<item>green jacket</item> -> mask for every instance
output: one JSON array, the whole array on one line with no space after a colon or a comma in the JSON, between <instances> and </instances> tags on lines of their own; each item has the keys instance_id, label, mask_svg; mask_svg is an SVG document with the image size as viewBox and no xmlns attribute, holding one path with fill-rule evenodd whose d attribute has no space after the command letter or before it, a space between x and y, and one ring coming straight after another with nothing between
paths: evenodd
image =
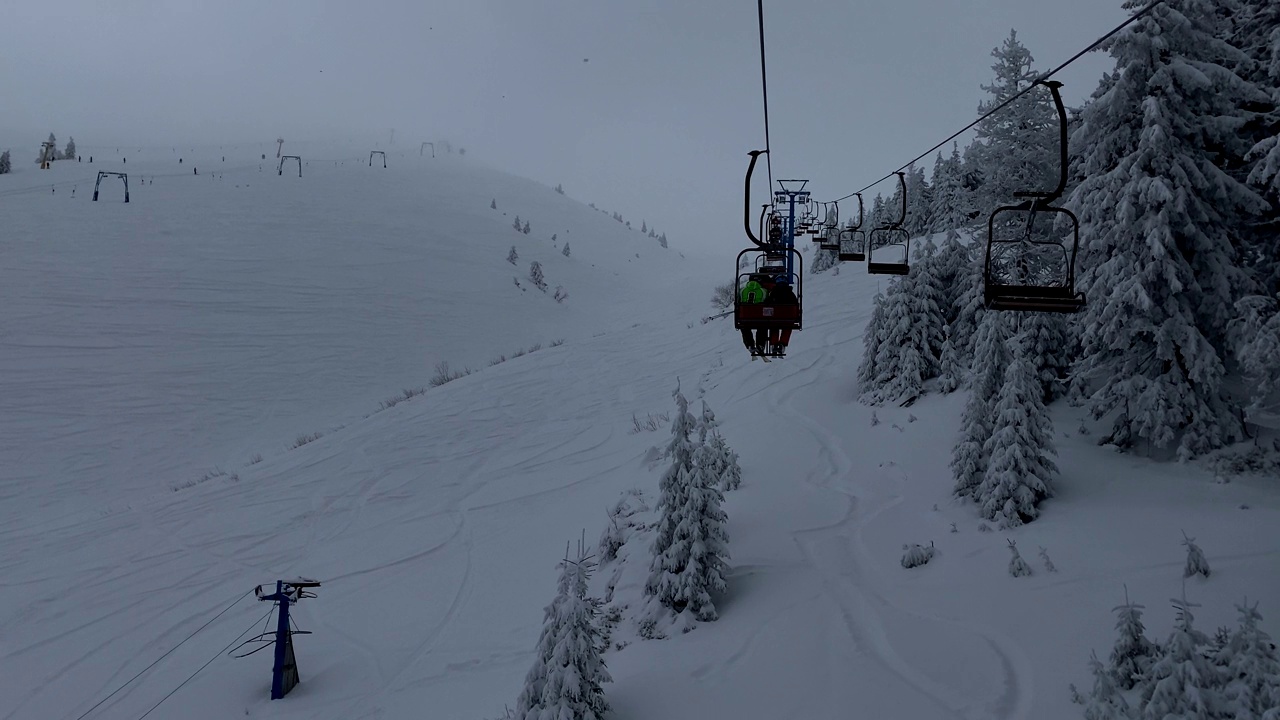
<instances>
[{"instance_id":1,"label":"green jacket","mask_svg":"<svg viewBox=\"0 0 1280 720\"><path fill-rule=\"evenodd\" d=\"M764 288L756 281L752 280L743 286L740 292L740 301L744 303L754 304L763 303L767 294Z\"/></svg>"}]
</instances>

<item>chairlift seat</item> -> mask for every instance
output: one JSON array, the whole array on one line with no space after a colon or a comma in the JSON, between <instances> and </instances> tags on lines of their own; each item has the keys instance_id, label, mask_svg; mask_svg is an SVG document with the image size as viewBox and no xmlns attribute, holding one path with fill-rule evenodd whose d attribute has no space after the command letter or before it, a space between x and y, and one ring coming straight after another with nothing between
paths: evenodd
<instances>
[{"instance_id":1,"label":"chairlift seat","mask_svg":"<svg viewBox=\"0 0 1280 720\"><path fill-rule=\"evenodd\" d=\"M908 263L877 262L872 262L868 263L868 274L908 275L909 271Z\"/></svg>"},{"instance_id":2,"label":"chairlift seat","mask_svg":"<svg viewBox=\"0 0 1280 720\"><path fill-rule=\"evenodd\" d=\"M865 253L861 252L846 252L842 251L838 253L838 260L842 262L860 262L865 260Z\"/></svg>"},{"instance_id":3,"label":"chairlift seat","mask_svg":"<svg viewBox=\"0 0 1280 720\"><path fill-rule=\"evenodd\" d=\"M1050 312L1067 314L1076 313L1085 307L1085 299L1082 293L1075 293L1068 287L988 285L984 290L984 300L987 308L995 310L1005 310L1039 312Z\"/></svg>"}]
</instances>

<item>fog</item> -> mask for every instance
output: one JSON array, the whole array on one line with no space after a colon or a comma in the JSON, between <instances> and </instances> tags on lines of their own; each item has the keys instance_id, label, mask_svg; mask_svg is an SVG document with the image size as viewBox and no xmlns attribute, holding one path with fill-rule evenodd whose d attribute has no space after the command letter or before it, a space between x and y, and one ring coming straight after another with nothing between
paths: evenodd
<instances>
[{"instance_id":1,"label":"fog","mask_svg":"<svg viewBox=\"0 0 1280 720\"><path fill-rule=\"evenodd\" d=\"M745 242L741 229L741 184L749 150L765 146L755 2L737 0L473 0L445 3L416 0L1 0L6 38L0 46L0 148L12 148L20 161L52 130L62 143L72 135L80 146L258 142L281 136L297 140L363 138L415 151L420 142L448 139L477 160L566 189L569 195L666 231L674 247L730 253ZM1015 27L1043 70L1079 51L1126 16L1117 0L1078 0L1068 5L1040 0L765 1L765 15L774 177L805 177L818 199L842 196L887 173L973 119L991 73L989 52ZM1096 53L1060 74L1069 105L1087 97L1110 62Z\"/></svg>"}]
</instances>

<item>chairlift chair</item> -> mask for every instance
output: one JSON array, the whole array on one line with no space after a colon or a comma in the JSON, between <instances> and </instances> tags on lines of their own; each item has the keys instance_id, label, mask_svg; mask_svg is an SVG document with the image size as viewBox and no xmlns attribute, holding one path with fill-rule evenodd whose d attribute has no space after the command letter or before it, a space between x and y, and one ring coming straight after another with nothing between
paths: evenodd
<instances>
[{"instance_id":1,"label":"chairlift chair","mask_svg":"<svg viewBox=\"0 0 1280 720\"><path fill-rule=\"evenodd\" d=\"M793 248L785 248L780 251L773 248L752 247L743 250L738 254L735 268L741 267L743 259L749 255L756 255L752 269L737 273L734 288L734 317L736 329L785 329L800 330L802 326L802 309L803 299L802 288L803 274L799 272L787 273L785 263L778 263L778 256L792 255L796 268L801 266L799 252ZM746 303L742 301L741 292L744 285L756 276L766 276L777 279L785 279L794 288L798 303L794 305L773 305L766 303Z\"/></svg>"},{"instance_id":2,"label":"chairlift chair","mask_svg":"<svg viewBox=\"0 0 1280 720\"><path fill-rule=\"evenodd\" d=\"M840 240L838 203L823 203L825 210L821 220L820 249L825 251L838 252L840 248Z\"/></svg>"},{"instance_id":3,"label":"chairlift chair","mask_svg":"<svg viewBox=\"0 0 1280 720\"><path fill-rule=\"evenodd\" d=\"M879 274L906 275L909 271L909 234L902 226L906 217L906 186L903 172L899 171L896 174L900 183L901 206L900 217L895 221L870 230L867 246L868 274ZM874 256L876 250L886 251L890 248L901 248L900 260L895 259L877 261Z\"/></svg>"},{"instance_id":4,"label":"chairlift chair","mask_svg":"<svg viewBox=\"0 0 1280 720\"><path fill-rule=\"evenodd\" d=\"M984 300L987 309L1036 312L1076 313L1085 306L1085 297L1075 289L1075 264L1079 242L1079 220L1070 210L1052 205L1064 192L1067 181L1068 144L1066 111L1059 91L1061 82L1037 80L1035 84L1047 87L1052 95L1059 118L1059 180L1052 191L1015 192L1014 196L1025 200L1019 204L997 207L988 218L988 241L984 269ZM1070 229L1062 233L1064 224Z\"/></svg>"},{"instance_id":5,"label":"chairlift chair","mask_svg":"<svg viewBox=\"0 0 1280 720\"><path fill-rule=\"evenodd\" d=\"M838 260L842 262L862 262L866 257L867 233L860 229L864 221L864 208L861 193L856 193L859 211L857 224L851 224L841 231L839 239Z\"/></svg>"}]
</instances>

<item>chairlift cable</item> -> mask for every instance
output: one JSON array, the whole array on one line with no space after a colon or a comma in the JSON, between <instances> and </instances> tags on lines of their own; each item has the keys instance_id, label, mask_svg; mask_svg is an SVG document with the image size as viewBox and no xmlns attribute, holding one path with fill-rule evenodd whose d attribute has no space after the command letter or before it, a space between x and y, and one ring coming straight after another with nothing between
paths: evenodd
<instances>
[{"instance_id":1,"label":"chairlift cable","mask_svg":"<svg viewBox=\"0 0 1280 720\"><path fill-rule=\"evenodd\" d=\"M220 612L177 644L115 690L80 715L76 720L82 720L104 703L155 666L179 647L207 627L224 614L230 610L253 591L248 590Z\"/></svg>"},{"instance_id":2,"label":"chairlift cable","mask_svg":"<svg viewBox=\"0 0 1280 720\"><path fill-rule=\"evenodd\" d=\"M255 620L249 627L227 645L181 683L162 698L145 713L139 717L139 720L143 720L180 689L236 643L256 626L257 620ZM268 618L275 608L274 605L263 618Z\"/></svg>"},{"instance_id":3,"label":"chairlift cable","mask_svg":"<svg viewBox=\"0 0 1280 720\"><path fill-rule=\"evenodd\" d=\"M765 58L764 20L763 11L763 0L758 0L758 15L759 37L762 79L762 88L765 134L765 151L770 193L773 189L773 182L771 164L771 152L767 88L767 76Z\"/></svg>"},{"instance_id":4,"label":"chairlift cable","mask_svg":"<svg viewBox=\"0 0 1280 720\"><path fill-rule=\"evenodd\" d=\"M1016 93L961 129L909 161L901 167L854 192L837 199L837 202L850 198L875 186L884 181L892 178L898 172L905 171L915 163L925 158L1003 109L1031 91L1038 84L1049 79L1120 32L1124 29L1156 8L1164 0L1154 0L1097 40L1048 72L1041 75L1027 87Z\"/></svg>"}]
</instances>

